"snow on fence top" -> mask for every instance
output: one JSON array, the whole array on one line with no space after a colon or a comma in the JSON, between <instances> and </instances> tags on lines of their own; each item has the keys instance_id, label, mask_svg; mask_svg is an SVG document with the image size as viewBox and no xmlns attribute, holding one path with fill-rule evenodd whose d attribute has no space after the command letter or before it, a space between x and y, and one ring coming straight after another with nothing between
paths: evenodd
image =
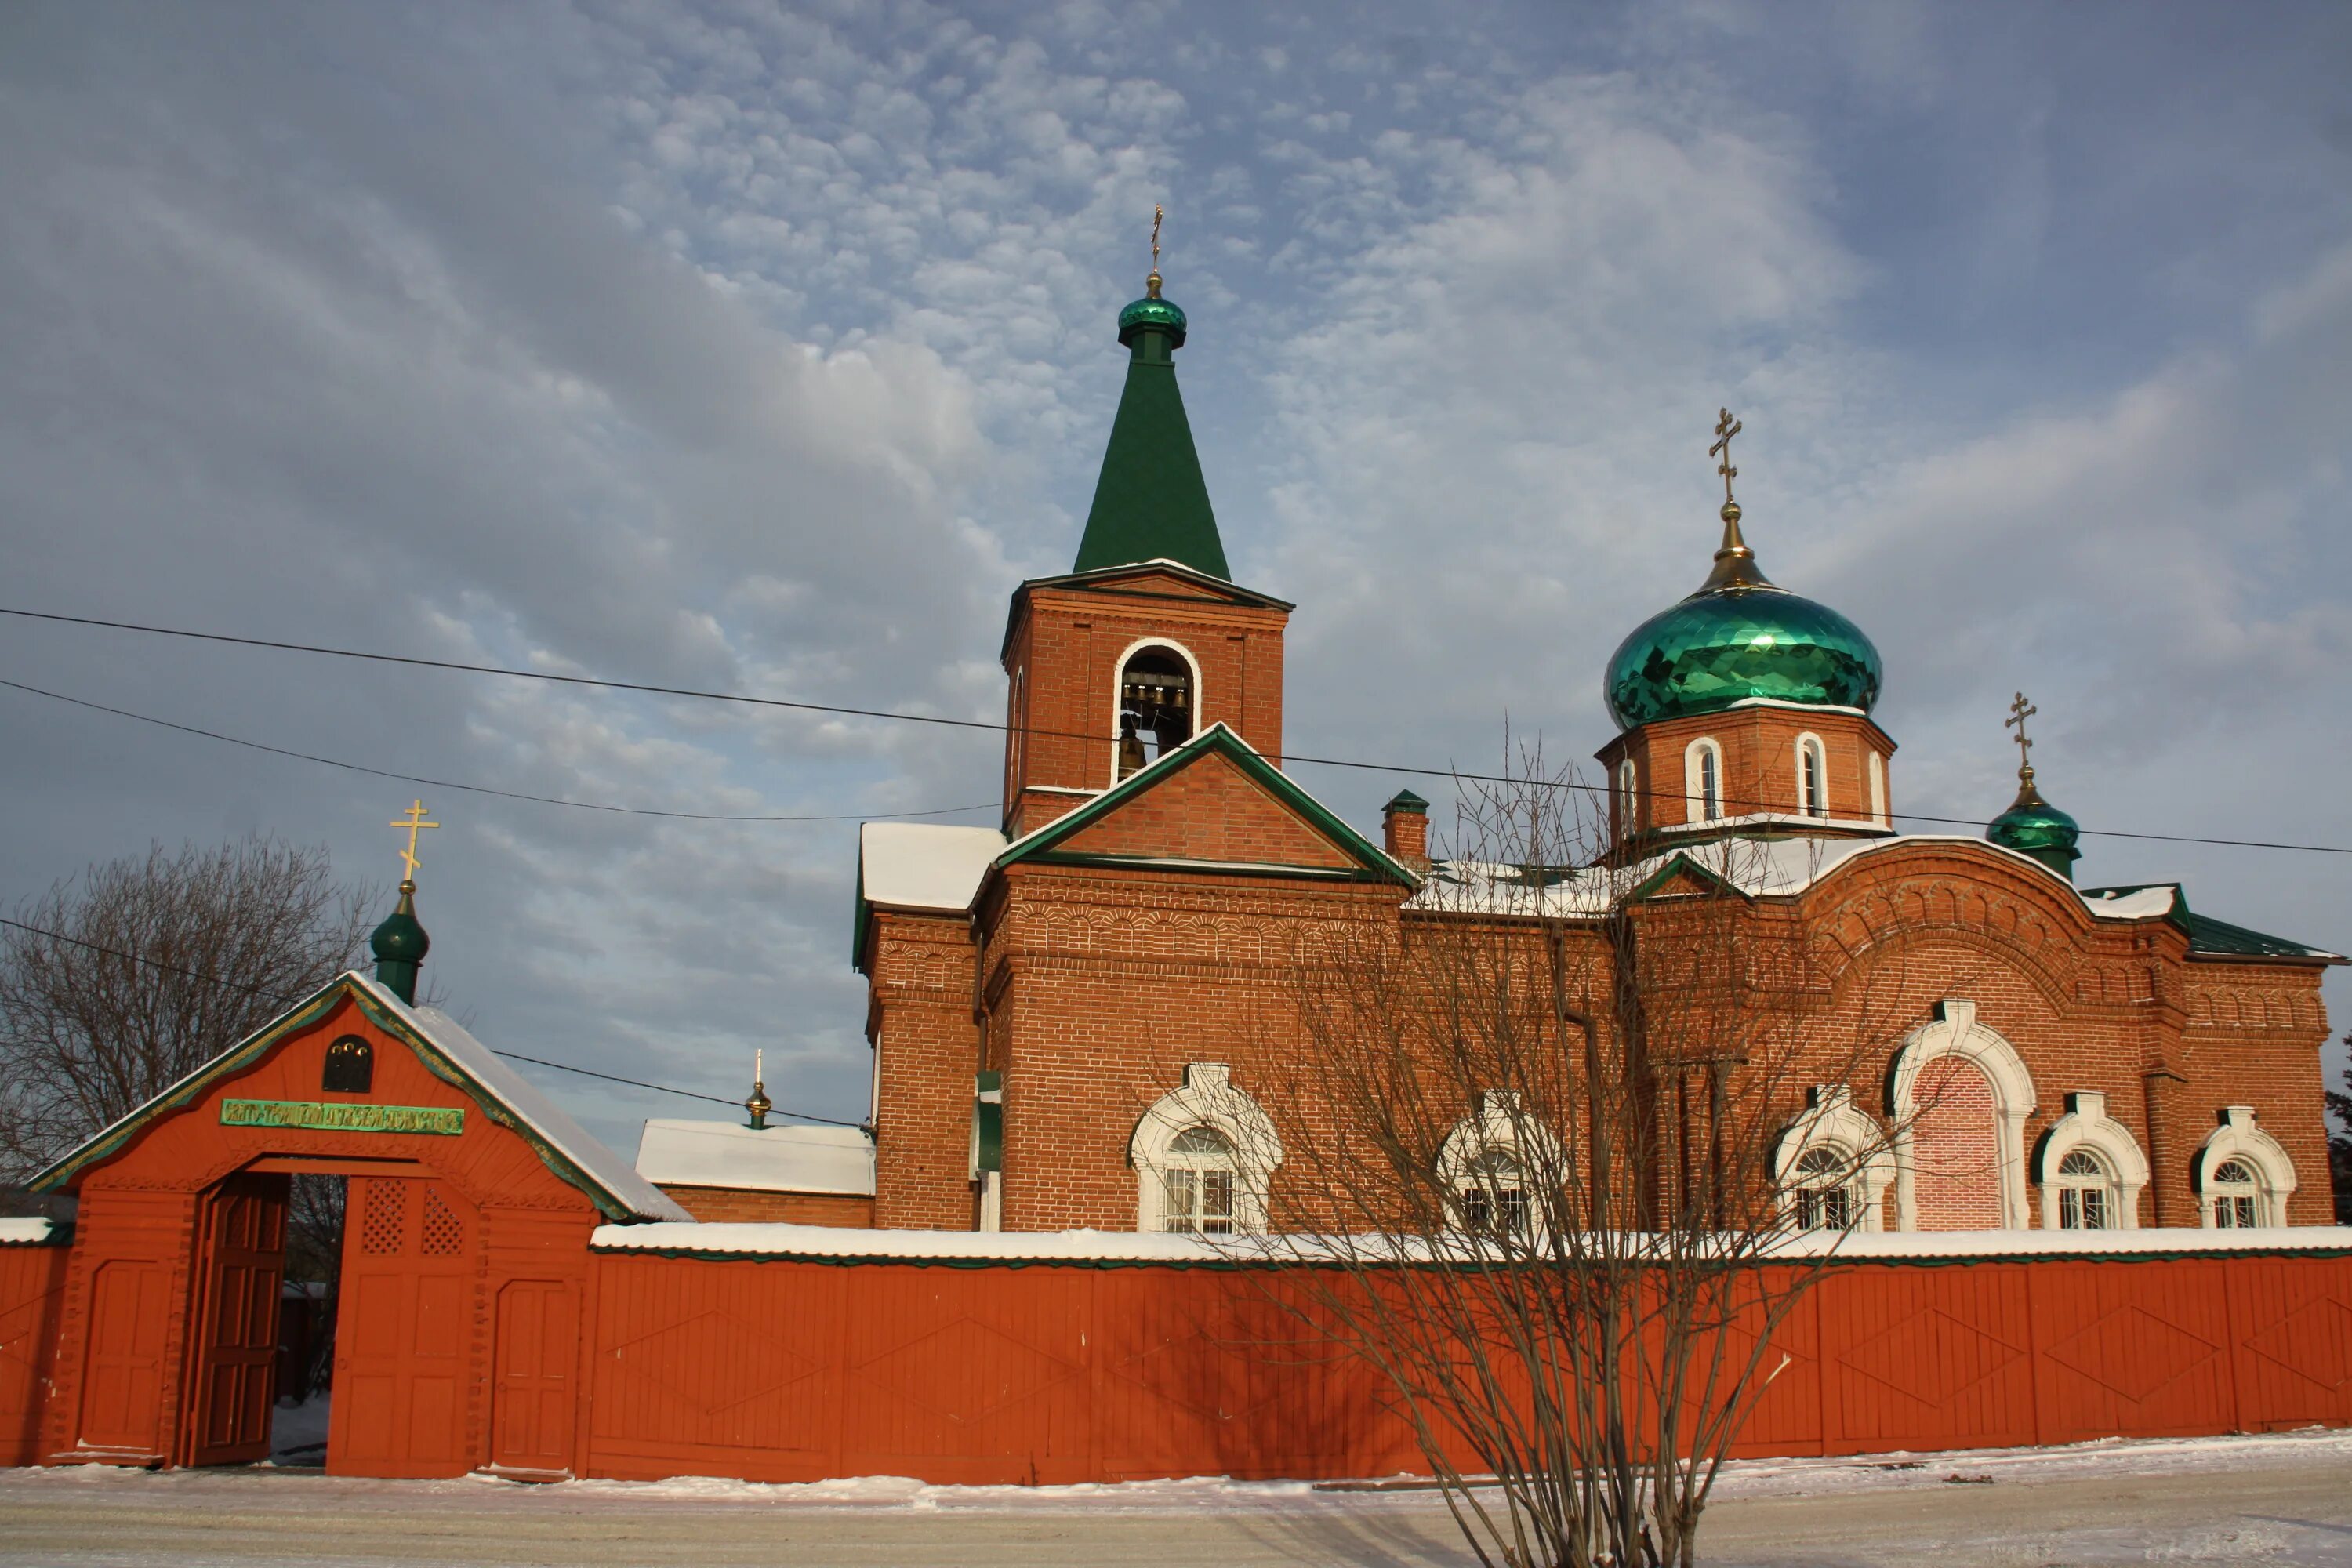
<instances>
[{"instance_id":1,"label":"snow on fence top","mask_svg":"<svg viewBox=\"0 0 2352 1568\"><path fill-rule=\"evenodd\" d=\"M47 1217L0 1217L0 1246L39 1246L60 1245L70 1237L71 1227Z\"/></svg>"},{"instance_id":2,"label":"snow on fence top","mask_svg":"<svg viewBox=\"0 0 2352 1568\"><path fill-rule=\"evenodd\" d=\"M877 1230L785 1224L604 1225L592 1234L592 1249L599 1252L959 1267L1061 1265L1104 1267L1242 1267L1276 1258L1287 1262L1339 1254L1339 1248L1301 1237L1295 1244L1277 1237L1207 1238L1186 1234L1108 1232L1087 1229L1029 1233ZM1843 1261L1927 1264L2066 1257L2114 1258L2284 1252L2352 1253L2352 1226L2305 1226L2228 1230L2181 1228L2132 1230L1908 1233L1801 1233L1773 1242L1774 1255L1794 1260L1830 1256ZM1388 1248L1381 1237L1361 1237L1346 1244L1359 1258ZM1423 1261L1443 1249L1426 1245L1399 1252Z\"/></svg>"}]
</instances>

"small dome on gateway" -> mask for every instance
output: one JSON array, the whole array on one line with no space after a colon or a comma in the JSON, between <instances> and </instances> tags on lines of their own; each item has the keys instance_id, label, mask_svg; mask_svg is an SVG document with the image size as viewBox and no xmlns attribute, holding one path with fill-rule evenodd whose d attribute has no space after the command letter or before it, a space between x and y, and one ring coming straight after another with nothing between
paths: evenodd
<instances>
[{"instance_id":1,"label":"small dome on gateway","mask_svg":"<svg viewBox=\"0 0 2352 1568\"><path fill-rule=\"evenodd\" d=\"M1880 694L1883 665L1874 644L1852 621L1827 606L1782 589L1764 577L1740 531L1741 509L1730 496L1729 437L1740 429L1726 412L1712 453L1722 453L1727 498L1721 511L1725 531L1709 576L1696 592L1638 626L1612 654L1604 679L1604 700L1621 730L1675 717L1713 712L1757 699L1871 710Z\"/></svg>"}]
</instances>

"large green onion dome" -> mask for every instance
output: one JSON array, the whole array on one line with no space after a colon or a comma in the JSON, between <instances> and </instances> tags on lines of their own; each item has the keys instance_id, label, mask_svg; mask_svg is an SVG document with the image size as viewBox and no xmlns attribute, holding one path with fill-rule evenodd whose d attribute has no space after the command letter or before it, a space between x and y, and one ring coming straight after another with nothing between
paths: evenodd
<instances>
[{"instance_id":1,"label":"large green onion dome","mask_svg":"<svg viewBox=\"0 0 2352 1568\"><path fill-rule=\"evenodd\" d=\"M2079 857L2079 826L2070 815L2042 798L2035 784L2032 767L2021 767L2019 793L2011 806L1988 824L1986 837L1993 843L2023 853L2071 881L2074 863Z\"/></svg>"},{"instance_id":2,"label":"large green onion dome","mask_svg":"<svg viewBox=\"0 0 2352 1568\"><path fill-rule=\"evenodd\" d=\"M1753 698L1870 710L1882 689L1882 663L1876 648L1854 624L1832 609L1774 585L1763 575L1739 531L1740 507L1728 500L1722 510L1726 533L1708 580L1693 595L1640 625L1618 646L1607 667L1603 697L1622 730L1664 719L1717 711Z\"/></svg>"}]
</instances>

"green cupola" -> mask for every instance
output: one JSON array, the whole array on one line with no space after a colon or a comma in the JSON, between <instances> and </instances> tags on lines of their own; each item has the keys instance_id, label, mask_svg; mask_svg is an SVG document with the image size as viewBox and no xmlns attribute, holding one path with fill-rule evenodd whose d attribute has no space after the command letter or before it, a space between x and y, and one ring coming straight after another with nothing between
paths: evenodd
<instances>
[{"instance_id":1,"label":"green cupola","mask_svg":"<svg viewBox=\"0 0 2352 1568\"><path fill-rule=\"evenodd\" d=\"M1725 533L1708 577L1697 591L1637 626L1618 647L1608 663L1603 697L1614 721L1626 730L1664 719L1714 712L1756 699L1872 710L1883 685L1880 656L1869 638L1843 614L1769 583L1740 531L1741 508L1728 498L1721 510Z\"/></svg>"},{"instance_id":2,"label":"green cupola","mask_svg":"<svg viewBox=\"0 0 2352 1568\"><path fill-rule=\"evenodd\" d=\"M416 917L415 907L415 883L404 880L400 885L396 909L373 932L369 942L376 962L376 979L405 1002L414 1005L417 976L430 946L430 938Z\"/></svg>"},{"instance_id":3,"label":"green cupola","mask_svg":"<svg viewBox=\"0 0 2352 1568\"><path fill-rule=\"evenodd\" d=\"M1155 211L1154 261L1144 297L1126 306L1118 315L1118 340L1131 353L1127 377L1073 571L1080 573L1156 559L1170 559L1220 578L1231 577L1173 369L1173 353L1185 342L1187 321L1182 309L1161 297L1158 258L1158 215Z\"/></svg>"},{"instance_id":4,"label":"green cupola","mask_svg":"<svg viewBox=\"0 0 2352 1568\"><path fill-rule=\"evenodd\" d=\"M2070 815L2048 803L2039 793L2030 758L2031 741L2024 731L2024 720L2038 711L2019 692L2012 704L2012 717L2004 723L2018 730L2016 741L2021 749L2020 788L2012 805L1988 824L1986 837L1991 842L2030 857L2071 882L2074 864L2079 858L2080 826Z\"/></svg>"}]
</instances>

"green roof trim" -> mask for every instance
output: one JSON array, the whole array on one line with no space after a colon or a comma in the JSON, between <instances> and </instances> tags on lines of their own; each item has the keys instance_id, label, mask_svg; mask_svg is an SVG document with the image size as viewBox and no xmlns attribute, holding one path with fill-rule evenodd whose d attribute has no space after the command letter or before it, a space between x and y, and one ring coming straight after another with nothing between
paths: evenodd
<instances>
[{"instance_id":1,"label":"green roof trim","mask_svg":"<svg viewBox=\"0 0 2352 1568\"><path fill-rule=\"evenodd\" d=\"M2165 888L2172 893L2171 906L2164 918L2189 937L2189 956L2211 959L2341 964L2347 962L2343 956L2311 945L2278 937L2194 912L2179 884L2161 883L2112 886L2081 890L2086 901L2107 896L2125 896Z\"/></svg>"},{"instance_id":2,"label":"green roof trim","mask_svg":"<svg viewBox=\"0 0 2352 1568\"><path fill-rule=\"evenodd\" d=\"M429 1039L346 973L122 1118L76 1150L35 1174L26 1184L33 1192L58 1192L81 1173L125 1151L163 1113L184 1111L217 1083L258 1063L289 1037L321 1021L348 995L369 1021L410 1048L432 1075L465 1094L492 1122L521 1136L553 1174L589 1197L601 1215L617 1223L631 1220L635 1212L449 1058Z\"/></svg>"},{"instance_id":3,"label":"green roof trim","mask_svg":"<svg viewBox=\"0 0 2352 1568\"><path fill-rule=\"evenodd\" d=\"M1169 301L1150 300L1130 305L1121 317L1121 341L1130 345L1130 363L1073 570L1076 573L1160 558L1176 561L1223 580L1231 576L1174 371L1172 354L1185 336L1183 314Z\"/></svg>"},{"instance_id":4,"label":"green roof trim","mask_svg":"<svg viewBox=\"0 0 2352 1568\"><path fill-rule=\"evenodd\" d=\"M1710 885L1718 892L1731 894L1745 902L1753 902L1752 896L1722 875L1685 853L1677 852L1654 871L1626 895L1626 902L1638 902L1650 897L1659 889L1673 879L1676 873L1685 869Z\"/></svg>"},{"instance_id":5,"label":"green roof trim","mask_svg":"<svg viewBox=\"0 0 2352 1568\"><path fill-rule=\"evenodd\" d=\"M1357 861L1360 874L1336 873L1356 879L1389 882L1410 889L1420 886L1420 879L1309 795L1220 721L1074 811L1014 842L993 863L998 871L1026 861L1164 868L1181 865L1181 857L1130 857L1054 852L1058 845L1165 780L1211 755L1224 756L1250 779ZM1249 868L1265 875L1334 876L1332 868ZM1205 868L1229 872L1237 868L1224 862L1194 862Z\"/></svg>"}]
</instances>

